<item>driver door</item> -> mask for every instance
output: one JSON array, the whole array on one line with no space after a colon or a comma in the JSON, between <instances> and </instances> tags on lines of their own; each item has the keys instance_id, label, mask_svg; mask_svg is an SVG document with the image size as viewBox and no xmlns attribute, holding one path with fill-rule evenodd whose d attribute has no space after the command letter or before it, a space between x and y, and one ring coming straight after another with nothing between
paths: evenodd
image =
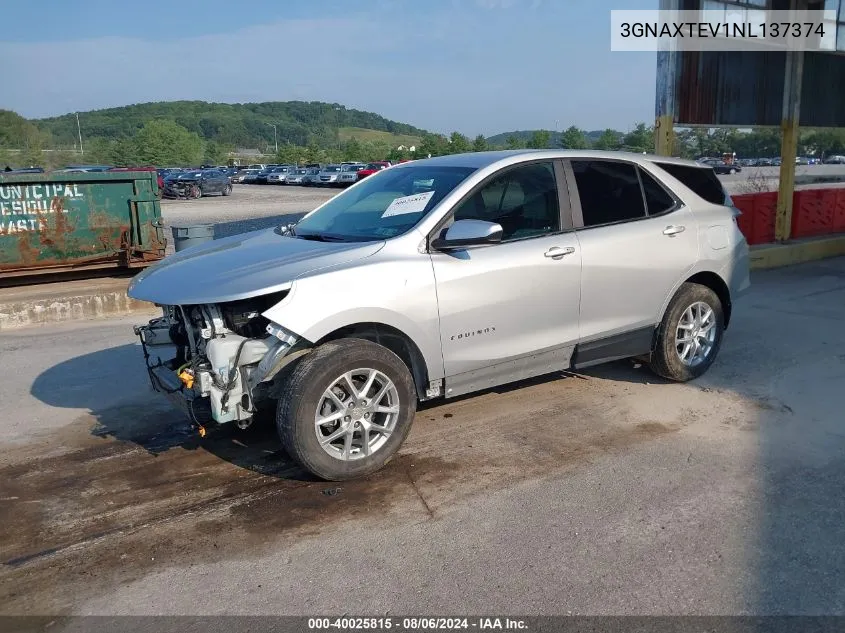
<instances>
[{"instance_id":1,"label":"driver door","mask_svg":"<svg viewBox=\"0 0 845 633\"><path fill-rule=\"evenodd\" d=\"M569 199L561 166L555 161L542 161L507 168L489 179L457 206L447 224L455 220L476 219L499 223L503 228L502 242L447 252L432 251L431 256L437 287L441 342L446 380L446 395L450 397L568 367L579 333L581 256L577 237L572 228Z\"/></svg>"}]
</instances>

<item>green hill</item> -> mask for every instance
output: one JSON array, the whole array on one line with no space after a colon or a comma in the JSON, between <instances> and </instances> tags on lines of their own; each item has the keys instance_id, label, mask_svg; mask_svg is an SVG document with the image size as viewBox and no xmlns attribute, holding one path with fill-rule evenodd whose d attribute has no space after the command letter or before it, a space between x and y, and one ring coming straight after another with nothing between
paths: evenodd
<instances>
[{"instance_id":1,"label":"green hill","mask_svg":"<svg viewBox=\"0 0 845 633\"><path fill-rule=\"evenodd\" d=\"M341 141L347 141L353 139L362 142L371 142L375 143L382 142L387 143L393 147L397 147L400 145L410 146L415 145L419 145L421 141L421 136L394 133L385 131L355 127L343 127L338 130L338 136Z\"/></svg>"},{"instance_id":2,"label":"green hill","mask_svg":"<svg viewBox=\"0 0 845 633\"><path fill-rule=\"evenodd\" d=\"M146 122L157 119L172 121L197 134L204 140L231 147L264 148L274 143L274 124L279 144L331 146L341 140L340 130L357 129L361 131L381 133L383 140L393 140L395 136L420 138L426 131L408 124L392 121L374 113L347 108L339 104L300 101L230 104L199 101L177 101L139 104L78 113L83 135L85 139L98 138L113 140L131 138ZM75 113L56 117L32 120L46 135L53 147L72 147L77 139L77 126Z\"/></svg>"},{"instance_id":3,"label":"green hill","mask_svg":"<svg viewBox=\"0 0 845 633\"><path fill-rule=\"evenodd\" d=\"M535 130L519 130L515 131L501 133L487 138L487 142L492 146L505 146L510 137L515 137L523 144L528 142ZM602 129L597 131L585 131L585 135L590 143L594 143L603 133ZM559 145L561 132L554 132L550 131L550 146L555 147Z\"/></svg>"}]
</instances>

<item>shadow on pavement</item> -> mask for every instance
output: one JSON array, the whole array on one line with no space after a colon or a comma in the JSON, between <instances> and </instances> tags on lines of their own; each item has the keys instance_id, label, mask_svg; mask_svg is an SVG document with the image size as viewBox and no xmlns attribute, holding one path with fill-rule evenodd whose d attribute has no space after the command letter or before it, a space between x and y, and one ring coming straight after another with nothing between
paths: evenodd
<instances>
[{"instance_id":1,"label":"shadow on pavement","mask_svg":"<svg viewBox=\"0 0 845 633\"><path fill-rule=\"evenodd\" d=\"M91 435L133 444L154 456L176 448L205 451L237 466L261 474L312 481L313 477L295 467L282 448L277 436L272 412L262 413L248 429L242 430L233 425L209 426L204 439L190 426L187 416L168 400L166 396L153 390L145 373L142 352L138 345L130 344L105 349L71 359L47 369L37 377L31 389L32 395L52 407L87 409L92 422ZM128 393L118 406L101 407L102 390L111 388L117 378ZM99 368L93 375L92 368Z\"/></svg>"}]
</instances>

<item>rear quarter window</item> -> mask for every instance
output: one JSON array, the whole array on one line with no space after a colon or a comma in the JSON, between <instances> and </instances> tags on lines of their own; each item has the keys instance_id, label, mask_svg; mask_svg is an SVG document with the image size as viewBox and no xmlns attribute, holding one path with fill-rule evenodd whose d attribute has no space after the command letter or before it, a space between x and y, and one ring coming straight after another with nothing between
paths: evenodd
<instances>
[{"instance_id":1,"label":"rear quarter window","mask_svg":"<svg viewBox=\"0 0 845 633\"><path fill-rule=\"evenodd\" d=\"M725 205L728 198L724 189L712 168L703 168L667 163L655 162L656 165L680 181L703 199L714 204Z\"/></svg>"}]
</instances>

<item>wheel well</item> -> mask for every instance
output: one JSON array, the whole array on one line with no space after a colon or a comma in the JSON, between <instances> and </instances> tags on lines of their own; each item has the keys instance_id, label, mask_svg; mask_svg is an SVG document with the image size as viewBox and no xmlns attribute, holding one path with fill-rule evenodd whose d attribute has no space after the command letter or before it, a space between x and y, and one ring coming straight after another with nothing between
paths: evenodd
<instances>
[{"instance_id":1,"label":"wheel well","mask_svg":"<svg viewBox=\"0 0 845 633\"><path fill-rule=\"evenodd\" d=\"M388 325L377 323L358 323L341 328L323 337L317 344L344 338L359 338L372 341L388 349L398 356L405 364L411 373L420 399L425 399L429 381L427 367L423 356L419 349L412 339L398 329Z\"/></svg>"},{"instance_id":2,"label":"wheel well","mask_svg":"<svg viewBox=\"0 0 845 633\"><path fill-rule=\"evenodd\" d=\"M730 292L727 285L721 277L715 273L707 271L698 273L686 280L686 282L699 284L708 287L716 293L722 304L724 312L724 323L726 330L729 324L732 310L732 306Z\"/></svg>"}]
</instances>

